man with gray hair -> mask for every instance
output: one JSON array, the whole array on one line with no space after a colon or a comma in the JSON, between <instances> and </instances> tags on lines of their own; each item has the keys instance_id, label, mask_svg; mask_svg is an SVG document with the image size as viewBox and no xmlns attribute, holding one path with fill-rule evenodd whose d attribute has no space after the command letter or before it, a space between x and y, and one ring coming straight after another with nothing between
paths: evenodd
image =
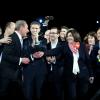
<instances>
[{"instance_id":1,"label":"man with gray hair","mask_svg":"<svg viewBox=\"0 0 100 100\"><path fill-rule=\"evenodd\" d=\"M15 85L16 83L18 87L20 84L18 83L21 83L21 76L22 78L21 72L21 68L22 70L21 64L28 64L30 62L29 58L23 57L22 56L23 41L23 37L26 36L29 31L28 29L28 25L27 25L26 21L22 20L18 20L17 22L16 20L15 28L15 32L11 35L10 36L12 40L13 41L9 44L5 45L2 53L2 59L0 69L1 76L0 74L0 100L5 100L6 97L8 100L7 96L9 97L13 97L15 98L10 98L10 100L13 100L11 99L15 100L16 98L18 99L14 93L14 92L15 91L11 92L12 88L12 86L14 86L13 89L13 91L16 85ZM9 94L10 93L12 94Z\"/></svg>"}]
</instances>

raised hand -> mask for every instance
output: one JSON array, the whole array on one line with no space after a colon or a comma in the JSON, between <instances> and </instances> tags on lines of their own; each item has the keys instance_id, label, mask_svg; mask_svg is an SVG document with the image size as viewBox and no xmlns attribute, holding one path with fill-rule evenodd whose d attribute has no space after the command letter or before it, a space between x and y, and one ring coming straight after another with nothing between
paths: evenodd
<instances>
[{"instance_id":1,"label":"raised hand","mask_svg":"<svg viewBox=\"0 0 100 100\"><path fill-rule=\"evenodd\" d=\"M43 57L44 53L45 52L39 51L37 53L36 51L33 55L34 58L39 58Z\"/></svg>"},{"instance_id":2,"label":"raised hand","mask_svg":"<svg viewBox=\"0 0 100 100\"><path fill-rule=\"evenodd\" d=\"M1 39L0 40L1 45L2 43L7 44L11 43L12 41L11 37L5 37Z\"/></svg>"}]
</instances>

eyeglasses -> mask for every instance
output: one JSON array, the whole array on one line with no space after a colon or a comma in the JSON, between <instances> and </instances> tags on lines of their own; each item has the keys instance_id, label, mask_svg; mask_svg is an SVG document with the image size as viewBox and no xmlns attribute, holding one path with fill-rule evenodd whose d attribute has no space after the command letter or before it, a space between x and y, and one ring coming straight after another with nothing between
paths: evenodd
<instances>
[{"instance_id":1,"label":"eyeglasses","mask_svg":"<svg viewBox=\"0 0 100 100\"><path fill-rule=\"evenodd\" d=\"M54 32L50 32L50 34L59 34L55 32Z\"/></svg>"}]
</instances>

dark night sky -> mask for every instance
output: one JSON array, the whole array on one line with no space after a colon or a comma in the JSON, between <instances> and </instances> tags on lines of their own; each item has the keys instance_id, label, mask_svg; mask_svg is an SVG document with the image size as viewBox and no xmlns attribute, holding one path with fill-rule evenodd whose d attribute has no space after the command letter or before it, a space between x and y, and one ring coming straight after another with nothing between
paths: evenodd
<instances>
[{"instance_id":1,"label":"dark night sky","mask_svg":"<svg viewBox=\"0 0 100 100\"><path fill-rule=\"evenodd\" d=\"M96 22L97 16L74 16L76 15L71 16L67 15L69 16L54 16L54 20L49 22L49 27L54 26L56 26L60 28L60 26L65 25L69 27L73 27L77 29L82 35L84 35L88 32L94 30L96 30ZM6 22L11 21L15 21L21 19L23 19L27 21L29 25L33 20L34 20L40 17L43 17L41 16L37 16L29 15L31 16L28 15L24 16L26 15L22 16L18 16L14 15L16 16L1 16L0 19L0 25L3 29L4 27L6 23Z\"/></svg>"}]
</instances>

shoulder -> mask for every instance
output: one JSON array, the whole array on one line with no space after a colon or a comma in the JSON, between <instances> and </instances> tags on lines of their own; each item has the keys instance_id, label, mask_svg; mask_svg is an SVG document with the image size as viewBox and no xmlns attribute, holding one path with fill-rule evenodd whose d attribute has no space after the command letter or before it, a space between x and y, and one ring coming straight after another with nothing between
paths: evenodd
<instances>
[{"instance_id":1,"label":"shoulder","mask_svg":"<svg viewBox=\"0 0 100 100\"><path fill-rule=\"evenodd\" d=\"M12 40L15 41L19 38L18 37L16 33L15 32L10 35L8 36L11 37Z\"/></svg>"},{"instance_id":2,"label":"shoulder","mask_svg":"<svg viewBox=\"0 0 100 100\"><path fill-rule=\"evenodd\" d=\"M15 32L10 35L8 36L12 37L16 37L17 35Z\"/></svg>"},{"instance_id":3,"label":"shoulder","mask_svg":"<svg viewBox=\"0 0 100 100\"><path fill-rule=\"evenodd\" d=\"M82 42L80 42L80 49L82 47L86 48L86 44Z\"/></svg>"}]
</instances>

